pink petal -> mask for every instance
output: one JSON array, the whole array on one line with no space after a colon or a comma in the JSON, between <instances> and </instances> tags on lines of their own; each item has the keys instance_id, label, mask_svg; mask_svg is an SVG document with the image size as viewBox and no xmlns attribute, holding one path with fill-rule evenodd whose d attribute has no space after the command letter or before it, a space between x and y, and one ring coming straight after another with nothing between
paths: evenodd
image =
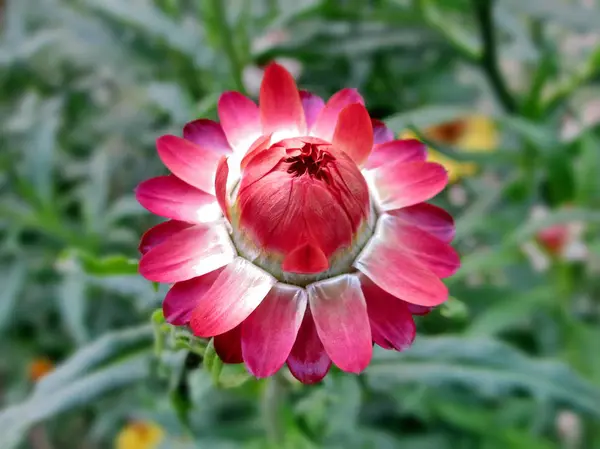
<instances>
[{"instance_id":1,"label":"pink petal","mask_svg":"<svg viewBox=\"0 0 600 449\"><path fill-rule=\"evenodd\" d=\"M244 154L252 143L262 134L262 129L259 109L253 101L238 92L226 92L221 95L218 104L218 115L224 132L230 145L236 153Z\"/></svg>"},{"instance_id":2,"label":"pink petal","mask_svg":"<svg viewBox=\"0 0 600 449\"><path fill-rule=\"evenodd\" d=\"M214 221L220 218L222 214L215 197L212 195L197 189L171 175L152 178L139 184L135 191L136 199L144 208L157 215L171 219L193 223L204 223Z\"/></svg>"},{"instance_id":3,"label":"pink petal","mask_svg":"<svg viewBox=\"0 0 600 449\"><path fill-rule=\"evenodd\" d=\"M288 368L294 377L304 384L312 384L321 381L330 369L331 361L325 350L317 333L315 325L310 309L307 307L297 336L287 361Z\"/></svg>"},{"instance_id":4,"label":"pink petal","mask_svg":"<svg viewBox=\"0 0 600 449\"><path fill-rule=\"evenodd\" d=\"M234 260L235 252L227 231L223 226L194 226L182 231L148 251L140 260L139 268L140 274L151 281L169 283L184 281L208 273L229 263Z\"/></svg>"},{"instance_id":5,"label":"pink petal","mask_svg":"<svg viewBox=\"0 0 600 449\"><path fill-rule=\"evenodd\" d=\"M374 183L379 207L384 211L406 207L425 201L432 198L444 189L448 182L448 176L445 168L440 164L428 162L410 162L382 166L374 170Z\"/></svg>"},{"instance_id":6,"label":"pink petal","mask_svg":"<svg viewBox=\"0 0 600 449\"><path fill-rule=\"evenodd\" d=\"M214 337L214 344L215 350L220 359L225 363L234 364L243 363L241 340L241 324L228 331Z\"/></svg>"},{"instance_id":7,"label":"pink petal","mask_svg":"<svg viewBox=\"0 0 600 449\"><path fill-rule=\"evenodd\" d=\"M175 220L170 220L159 224L151 228L143 234L139 244L138 249L141 254L144 254L157 245L161 243L178 232L193 226L192 224Z\"/></svg>"},{"instance_id":8,"label":"pink petal","mask_svg":"<svg viewBox=\"0 0 600 449\"><path fill-rule=\"evenodd\" d=\"M407 307L411 314L416 315L426 315L432 311L434 307L429 307L417 305L409 303L406 303Z\"/></svg>"},{"instance_id":9,"label":"pink petal","mask_svg":"<svg viewBox=\"0 0 600 449\"><path fill-rule=\"evenodd\" d=\"M374 144L380 144L388 142L394 140L394 133L386 126L384 122L376 119L372 119L373 132L374 136Z\"/></svg>"},{"instance_id":10,"label":"pink petal","mask_svg":"<svg viewBox=\"0 0 600 449\"><path fill-rule=\"evenodd\" d=\"M300 91L300 95L304 111L307 130L310 131L316 120L318 115L323 108L325 104L322 98L307 91L302 90L304 91Z\"/></svg>"},{"instance_id":11,"label":"pink petal","mask_svg":"<svg viewBox=\"0 0 600 449\"><path fill-rule=\"evenodd\" d=\"M190 320L192 312L198 302L210 288L222 270L220 267L219 269L189 280L175 283L168 292L163 302L163 314L167 322L174 325L186 325Z\"/></svg>"},{"instance_id":12,"label":"pink petal","mask_svg":"<svg viewBox=\"0 0 600 449\"><path fill-rule=\"evenodd\" d=\"M306 134L306 123L301 100L295 81L291 74L279 64L271 63L266 68L261 86L259 103L263 130L263 134L277 133L275 139L277 141L287 137L294 137Z\"/></svg>"},{"instance_id":13,"label":"pink petal","mask_svg":"<svg viewBox=\"0 0 600 449\"><path fill-rule=\"evenodd\" d=\"M405 248L401 247L395 239L393 234L386 226L382 226L380 220L374 235L356 260L354 266L368 277L380 287L389 293L407 302L424 306L433 306L441 304L448 298L448 290L438 277L422 264L417 261L414 256L408 253Z\"/></svg>"},{"instance_id":14,"label":"pink petal","mask_svg":"<svg viewBox=\"0 0 600 449\"><path fill-rule=\"evenodd\" d=\"M388 236L418 262L436 275L442 278L448 277L454 274L460 266L460 259L457 253L449 244L414 226L405 223L392 216L386 214L381 216L379 225L382 229L386 228L383 233Z\"/></svg>"},{"instance_id":15,"label":"pink petal","mask_svg":"<svg viewBox=\"0 0 600 449\"><path fill-rule=\"evenodd\" d=\"M221 334L234 328L250 315L258 306L276 282L275 278L243 258L238 257L227 266L219 276L211 288L197 305L192 314L190 325L195 335L201 337L208 337Z\"/></svg>"},{"instance_id":16,"label":"pink petal","mask_svg":"<svg viewBox=\"0 0 600 449\"><path fill-rule=\"evenodd\" d=\"M374 342L386 349L394 349L401 351L408 348L414 340L416 332L416 327L412 316L406 303L391 295L380 288L363 275L360 283L365 297Z\"/></svg>"},{"instance_id":17,"label":"pink petal","mask_svg":"<svg viewBox=\"0 0 600 449\"><path fill-rule=\"evenodd\" d=\"M258 378L267 377L278 371L285 362L289 355L295 341L306 310L307 298L305 290L299 287L283 284L276 284L258 307L242 324L242 347L243 357L249 371Z\"/></svg>"},{"instance_id":18,"label":"pink petal","mask_svg":"<svg viewBox=\"0 0 600 449\"><path fill-rule=\"evenodd\" d=\"M218 203L225 217L230 221L229 205L229 201L227 195L227 182L229 171L226 157L222 157L217 167L215 179L215 190Z\"/></svg>"},{"instance_id":19,"label":"pink petal","mask_svg":"<svg viewBox=\"0 0 600 449\"><path fill-rule=\"evenodd\" d=\"M165 135L157 139L157 150L160 158L167 168L176 176L187 183L207 193L214 194L214 178L217 165L221 156L220 154L199 146L183 138L172 135Z\"/></svg>"},{"instance_id":20,"label":"pink petal","mask_svg":"<svg viewBox=\"0 0 600 449\"><path fill-rule=\"evenodd\" d=\"M394 164L402 162L422 162L426 160L427 156L427 148L423 143L415 139L409 139L405 140L393 140L386 143L375 145L365 165L365 168L372 169L389 164Z\"/></svg>"},{"instance_id":21,"label":"pink petal","mask_svg":"<svg viewBox=\"0 0 600 449\"><path fill-rule=\"evenodd\" d=\"M224 132L220 124L211 120L205 119L198 119L185 125L183 132L184 138L202 147L217 153L224 154L230 154L232 151Z\"/></svg>"},{"instance_id":22,"label":"pink petal","mask_svg":"<svg viewBox=\"0 0 600 449\"><path fill-rule=\"evenodd\" d=\"M354 275L344 275L307 285L308 298L318 334L326 351L334 363L341 369L348 372L359 373L367 367L371 359L372 353L372 339L366 305L358 277Z\"/></svg>"},{"instance_id":23,"label":"pink petal","mask_svg":"<svg viewBox=\"0 0 600 449\"><path fill-rule=\"evenodd\" d=\"M364 101L361 95L354 89L347 88L339 91L330 98L318 115L312 128L310 135L318 137L330 142L332 141L338 120L338 116L343 109L350 104L359 103L364 105Z\"/></svg>"},{"instance_id":24,"label":"pink petal","mask_svg":"<svg viewBox=\"0 0 600 449\"><path fill-rule=\"evenodd\" d=\"M420 203L405 208L389 211L388 214L393 215L405 223L411 225L415 226L431 234L444 242L449 242L454 238L455 232L455 228L454 221L451 215L443 209L427 203Z\"/></svg>"},{"instance_id":25,"label":"pink petal","mask_svg":"<svg viewBox=\"0 0 600 449\"><path fill-rule=\"evenodd\" d=\"M373 131L369 115L365 107L359 103L355 103L344 108L339 115L332 142L335 147L342 150L358 165L362 165L368 158L373 146Z\"/></svg>"},{"instance_id":26,"label":"pink petal","mask_svg":"<svg viewBox=\"0 0 600 449\"><path fill-rule=\"evenodd\" d=\"M243 171L251 160L260 153L266 150L271 146L271 142L272 134L268 134L260 137L251 145L247 152L242 159L240 163L240 167Z\"/></svg>"}]
</instances>

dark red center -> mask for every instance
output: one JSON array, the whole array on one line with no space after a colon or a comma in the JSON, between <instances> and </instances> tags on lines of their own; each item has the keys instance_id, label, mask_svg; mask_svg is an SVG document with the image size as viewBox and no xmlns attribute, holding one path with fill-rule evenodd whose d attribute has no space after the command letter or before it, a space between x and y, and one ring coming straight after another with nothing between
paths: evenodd
<instances>
[{"instance_id":1,"label":"dark red center","mask_svg":"<svg viewBox=\"0 0 600 449\"><path fill-rule=\"evenodd\" d=\"M307 175L316 179L328 182L331 178L329 171L329 165L336 159L326 150L321 148L323 145L312 143L305 143L301 149L288 151L294 155L285 159L284 162L288 165L287 172L296 177Z\"/></svg>"}]
</instances>

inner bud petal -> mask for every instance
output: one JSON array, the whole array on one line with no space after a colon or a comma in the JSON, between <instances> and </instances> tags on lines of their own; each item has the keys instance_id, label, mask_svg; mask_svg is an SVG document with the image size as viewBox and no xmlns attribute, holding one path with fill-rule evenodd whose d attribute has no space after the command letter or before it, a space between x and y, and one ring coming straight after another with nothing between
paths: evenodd
<instances>
[{"instance_id":1,"label":"inner bud petal","mask_svg":"<svg viewBox=\"0 0 600 449\"><path fill-rule=\"evenodd\" d=\"M347 155L329 143L315 137L304 137L284 140L273 145L247 162L234 203L232 219L236 244L244 256L273 273L280 273L284 279L288 273L317 275L332 270L362 239L365 232L370 233L371 212L368 187L358 167ZM271 160L266 171L264 160ZM311 263L307 263L307 255L311 256Z\"/></svg>"}]
</instances>

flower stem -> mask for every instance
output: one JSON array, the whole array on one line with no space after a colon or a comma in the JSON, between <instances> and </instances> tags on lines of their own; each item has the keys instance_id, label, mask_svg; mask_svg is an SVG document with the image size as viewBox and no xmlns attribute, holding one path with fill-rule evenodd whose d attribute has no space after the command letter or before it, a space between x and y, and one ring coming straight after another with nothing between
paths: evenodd
<instances>
[{"instance_id":1,"label":"flower stem","mask_svg":"<svg viewBox=\"0 0 600 449\"><path fill-rule=\"evenodd\" d=\"M274 447L281 447L284 441L284 433L281 413L280 412L281 405L283 401L284 389L280 379L276 375L267 379L263 394L261 406L264 425L268 441Z\"/></svg>"},{"instance_id":2,"label":"flower stem","mask_svg":"<svg viewBox=\"0 0 600 449\"><path fill-rule=\"evenodd\" d=\"M507 112L514 113L517 111L517 105L515 100L507 87L499 68L498 62L497 45L495 33L495 26L493 18L493 0L473 0L474 9L478 20L478 24L483 46L483 50L480 58L480 62L497 98Z\"/></svg>"},{"instance_id":3,"label":"flower stem","mask_svg":"<svg viewBox=\"0 0 600 449\"><path fill-rule=\"evenodd\" d=\"M226 0L211 0L213 16L219 24L220 36L221 44L227 56L229 61L233 79L237 90L243 93L245 92L242 76L243 66L237 54L235 43L233 37L235 33L231 29L226 15L225 6Z\"/></svg>"}]
</instances>

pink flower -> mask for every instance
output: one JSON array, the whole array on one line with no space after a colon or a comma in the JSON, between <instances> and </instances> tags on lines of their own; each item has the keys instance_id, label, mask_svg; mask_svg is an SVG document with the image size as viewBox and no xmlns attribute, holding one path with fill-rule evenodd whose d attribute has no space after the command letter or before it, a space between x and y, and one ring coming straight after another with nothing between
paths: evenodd
<instances>
[{"instance_id":1,"label":"pink flower","mask_svg":"<svg viewBox=\"0 0 600 449\"><path fill-rule=\"evenodd\" d=\"M425 146L416 140L396 140L382 123L371 120L360 95L353 89L342 89L326 102L307 92L298 92L293 76L277 64L268 65L260 90L260 106L237 92L223 93L218 104L220 123L202 119L186 124L182 137L167 135L157 139L158 155L173 174L150 179L139 184L136 193L139 202L152 213L171 219L152 228L141 239L140 273L149 280L173 284L162 305L166 319L174 325L189 325L197 337L214 337L215 349L226 363L245 363L249 371L257 377L271 376L286 363L293 375L304 383L318 382L327 374L332 362L345 372L360 373L371 360L373 342L384 348L399 350L408 348L416 335L412 314L424 314L447 299L448 291L440 279L451 275L459 268L459 258L448 242L454 237L454 223L449 213L425 202L443 190L448 180L445 169L438 164L426 162Z\"/></svg>"}]
</instances>

